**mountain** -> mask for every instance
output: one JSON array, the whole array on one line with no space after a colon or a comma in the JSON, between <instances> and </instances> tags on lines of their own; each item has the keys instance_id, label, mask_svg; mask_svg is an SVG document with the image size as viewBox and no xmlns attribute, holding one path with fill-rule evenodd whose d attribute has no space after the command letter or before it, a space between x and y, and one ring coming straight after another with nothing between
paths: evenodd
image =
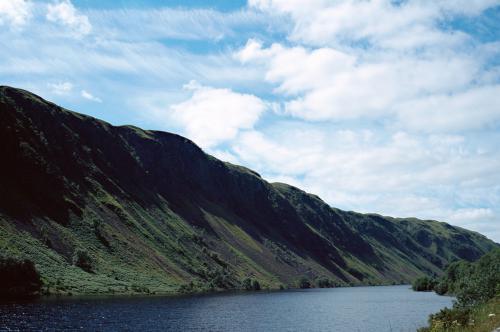
<instances>
[{"instance_id":1,"label":"mountain","mask_svg":"<svg viewBox=\"0 0 500 332\"><path fill-rule=\"evenodd\" d=\"M262 287L277 288L297 285L300 279L327 279L337 285L360 284L382 284L408 282L422 275L441 274L448 263L458 259L474 260L498 245L482 235L440 222L385 217L378 215L342 211L331 207L318 197L283 183L268 183L255 171L219 160L205 153L189 139L170 133L144 130L131 126L115 126L91 117L68 111L29 92L9 87L0 87L0 254L5 257L33 261L47 290L58 293L102 293L161 292L240 288L251 280L258 281Z\"/></svg>"}]
</instances>

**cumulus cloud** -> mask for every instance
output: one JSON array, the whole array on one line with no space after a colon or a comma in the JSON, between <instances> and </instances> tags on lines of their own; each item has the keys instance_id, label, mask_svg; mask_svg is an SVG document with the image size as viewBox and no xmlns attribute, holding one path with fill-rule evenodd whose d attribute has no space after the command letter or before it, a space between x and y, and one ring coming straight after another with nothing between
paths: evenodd
<instances>
[{"instance_id":1,"label":"cumulus cloud","mask_svg":"<svg viewBox=\"0 0 500 332\"><path fill-rule=\"evenodd\" d=\"M81 96L86 99L91 101L100 103L103 101L100 98L96 97L89 92L85 90L81 90Z\"/></svg>"},{"instance_id":2,"label":"cumulus cloud","mask_svg":"<svg viewBox=\"0 0 500 332\"><path fill-rule=\"evenodd\" d=\"M31 5L28 1L24 0L0 0L0 26L5 25L11 26L13 28L19 28L26 24L32 15L31 10L32 10Z\"/></svg>"},{"instance_id":3,"label":"cumulus cloud","mask_svg":"<svg viewBox=\"0 0 500 332\"><path fill-rule=\"evenodd\" d=\"M338 121L360 119L375 121L387 118L404 130L477 130L498 120L497 83L500 79L499 71L487 65L499 54L490 51L493 47L474 42L471 36L454 28L440 29L440 22L458 15L473 16L498 3L493 1L480 1L463 3L463 8L446 2L438 3L410 1L399 3L388 1L342 1L336 2L314 1L305 8L300 2L254 0L249 5L265 11L273 11L290 16L295 25L289 36L296 44L274 43L267 47L257 40L251 39L234 56L244 64L257 66L263 70L263 79L275 85L275 93L285 98L284 107L285 113L306 120L325 120Z\"/></svg>"},{"instance_id":4,"label":"cumulus cloud","mask_svg":"<svg viewBox=\"0 0 500 332\"><path fill-rule=\"evenodd\" d=\"M113 122L117 120L153 129L174 131L189 137L217 157L255 169L267 179L291 183L319 195L332 205L349 210L444 220L479 231L500 241L500 192L498 170L500 166L498 98L500 78L498 38L490 31L478 39L473 24L481 25L480 34L492 27L482 25L486 10L499 1L354 1L311 0L307 2L296 0L251 0L245 9L222 13L215 9L155 8L125 9L121 7L80 11L69 1L32 2L0 0L0 76L9 84L26 88L75 110L85 112L87 101L101 102L94 92L107 97L109 112L91 114ZM13 3L27 5L27 16L6 14L23 7L5 7ZM182 88L184 82L194 79L204 84L193 82ZM87 36L91 33L93 38L66 38Z\"/></svg>"},{"instance_id":5,"label":"cumulus cloud","mask_svg":"<svg viewBox=\"0 0 500 332\"><path fill-rule=\"evenodd\" d=\"M290 99L284 104L286 112L294 116L309 120L333 120L352 119L364 117L373 118L407 112L411 102L436 95L448 94L466 89L481 75L480 70L481 63L465 54L444 54L424 56L395 57L386 53L377 55L372 60L354 53L327 47L312 49L301 46L288 47L278 44L265 48L256 40L249 40L246 46L236 53L236 57L244 63L254 62L265 67L265 80L277 85L275 91ZM441 100L442 109L449 109L461 103L452 96ZM460 118L461 112L469 112L464 109L453 110ZM479 98L468 98L470 102L482 100ZM493 113L485 111L483 119ZM467 126L467 122L463 122L462 126ZM464 94L457 94L458 99ZM416 108L409 111L414 112Z\"/></svg>"},{"instance_id":6,"label":"cumulus cloud","mask_svg":"<svg viewBox=\"0 0 500 332\"><path fill-rule=\"evenodd\" d=\"M291 39L313 45L330 45L363 40L375 43L379 46L401 48L421 46L428 44L458 42L461 38L460 34L448 33L434 27L435 22L453 15L465 15L472 16L477 15L486 9L493 6L498 5L498 1L492 0L464 1L442 1L436 2L411 0L402 2L396 2L387 0L373 1L360 1L356 0L340 1L332 1L316 0L308 2L307 7L300 1L266 0L249 0L249 6L265 11L290 15L295 23L294 28L290 35ZM404 43L390 42L395 39Z\"/></svg>"},{"instance_id":7,"label":"cumulus cloud","mask_svg":"<svg viewBox=\"0 0 500 332\"><path fill-rule=\"evenodd\" d=\"M398 216L414 216L445 221L479 231L484 230L484 224L479 224L478 220L491 224L499 213L488 207L500 204L500 175L494 170L500 168L499 149L493 146L481 152L464 136L440 134L426 135L397 132L388 137L382 130L356 129L320 130L309 125L299 124L288 125L282 124L281 129L267 132L249 131L242 134L231 144L237 159L248 165L254 165L259 172L272 181L287 181L318 195L334 206L363 212L375 212Z\"/></svg>"},{"instance_id":8,"label":"cumulus cloud","mask_svg":"<svg viewBox=\"0 0 500 332\"><path fill-rule=\"evenodd\" d=\"M57 23L70 29L71 33L77 36L83 36L89 34L92 28L87 16L78 13L76 9L73 5L70 0L65 0L58 3L48 4L46 17L49 21Z\"/></svg>"},{"instance_id":9,"label":"cumulus cloud","mask_svg":"<svg viewBox=\"0 0 500 332\"><path fill-rule=\"evenodd\" d=\"M185 85L185 89L192 91L192 96L187 100L171 106L171 117L183 127L187 135L197 143L204 147L210 147L225 141L235 138L240 130L245 129L251 129L258 120L260 116L269 106L259 98L253 95L234 92L228 89L221 89L199 85L196 81L192 81Z\"/></svg>"}]
</instances>

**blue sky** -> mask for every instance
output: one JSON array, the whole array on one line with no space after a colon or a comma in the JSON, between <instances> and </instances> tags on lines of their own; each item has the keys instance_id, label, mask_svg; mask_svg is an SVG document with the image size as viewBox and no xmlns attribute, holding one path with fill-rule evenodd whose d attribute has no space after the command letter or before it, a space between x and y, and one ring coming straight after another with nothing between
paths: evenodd
<instances>
[{"instance_id":1,"label":"blue sky","mask_svg":"<svg viewBox=\"0 0 500 332\"><path fill-rule=\"evenodd\" d=\"M194 1L0 0L0 83L30 90L67 108L103 119L117 125L127 124L179 133L192 139L206 151L222 159L250 167L270 181L287 182L319 195L333 207L396 216L413 216L440 220L480 232L500 242L500 36L500 0L400 1L251 0L247 1Z\"/></svg>"}]
</instances>

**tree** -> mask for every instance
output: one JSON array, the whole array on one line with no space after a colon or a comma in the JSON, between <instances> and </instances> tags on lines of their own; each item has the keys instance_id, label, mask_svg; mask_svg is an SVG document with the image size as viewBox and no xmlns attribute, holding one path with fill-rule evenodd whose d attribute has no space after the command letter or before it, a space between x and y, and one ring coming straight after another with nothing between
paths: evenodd
<instances>
[{"instance_id":1,"label":"tree","mask_svg":"<svg viewBox=\"0 0 500 332\"><path fill-rule=\"evenodd\" d=\"M35 296L39 294L42 284L39 273L36 268L33 262L29 260L25 260L21 261L10 258L0 258L0 297L6 298L19 297L26 297Z\"/></svg>"},{"instance_id":2,"label":"tree","mask_svg":"<svg viewBox=\"0 0 500 332\"><path fill-rule=\"evenodd\" d=\"M302 277L299 282L299 288L304 289L311 288L311 283L308 278L304 277Z\"/></svg>"},{"instance_id":3,"label":"tree","mask_svg":"<svg viewBox=\"0 0 500 332\"><path fill-rule=\"evenodd\" d=\"M437 282L436 280L428 277L422 277L415 280L412 285L413 290L418 291L430 291L434 290L435 285L436 287Z\"/></svg>"},{"instance_id":4,"label":"tree","mask_svg":"<svg viewBox=\"0 0 500 332\"><path fill-rule=\"evenodd\" d=\"M465 261L460 261L450 264L445 271L445 274L433 286L434 290L439 294L452 294L456 296L457 300L452 309L443 309L438 314L431 315L429 328L420 329L423 331L430 331L447 329L457 325L463 326L469 323L478 307L476 307L500 295L500 248L496 248L483 256L477 261L472 263ZM429 288L429 278L418 278L412 287L417 290Z\"/></svg>"},{"instance_id":5,"label":"tree","mask_svg":"<svg viewBox=\"0 0 500 332\"><path fill-rule=\"evenodd\" d=\"M319 278L316 283L317 287L322 288L329 288L334 287L334 284L330 279L326 278Z\"/></svg>"},{"instance_id":6,"label":"tree","mask_svg":"<svg viewBox=\"0 0 500 332\"><path fill-rule=\"evenodd\" d=\"M90 256L87 251L79 249L75 252L75 254L73 258L73 263L74 265L79 267L83 270L90 273L93 269L92 262L92 260Z\"/></svg>"},{"instance_id":7,"label":"tree","mask_svg":"<svg viewBox=\"0 0 500 332\"><path fill-rule=\"evenodd\" d=\"M242 283L242 288L248 291L252 290L252 280L249 278L245 278Z\"/></svg>"},{"instance_id":8,"label":"tree","mask_svg":"<svg viewBox=\"0 0 500 332\"><path fill-rule=\"evenodd\" d=\"M261 290L261 287L259 282L250 278L245 278L242 283L242 288L248 291L257 291Z\"/></svg>"},{"instance_id":9,"label":"tree","mask_svg":"<svg viewBox=\"0 0 500 332\"><path fill-rule=\"evenodd\" d=\"M253 280L252 284L252 288L254 291L258 291L262 289L261 288L260 284L257 280Z\"/></svg>"}]
</instances>

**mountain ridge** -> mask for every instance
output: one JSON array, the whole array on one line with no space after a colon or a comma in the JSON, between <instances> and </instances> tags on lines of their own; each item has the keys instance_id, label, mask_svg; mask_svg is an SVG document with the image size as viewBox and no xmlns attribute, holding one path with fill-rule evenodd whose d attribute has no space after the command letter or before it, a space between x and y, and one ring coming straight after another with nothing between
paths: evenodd
<instances>
[{"instance_id":1,"label":"mountain ridge","mask_svg":"<svg viewBox=\"0 0 500 332\"><path fill-rule=\"evenodd\" d=\"M482 235L443 223L407 218L395 218L344 211L331 207L315 195L282 183L269 183L253 170L216 159L182 136L166 132L145 130L132 126L115 126L98 119L66 110L27 91L1 86L0 95L0 153L5 156L0 171L0 246L6 256L33 260L47 286L60 293L141 292L167 292L184 290L240 288L244 280L250 278L257 280L265 287L296 286L301 278L327 278L337 285L400 283L425 274L441 274L445 265L456 259L474 260L497 245ZM91 267L86 271L78 265L78 254L84 251Z\"/></svg>"}]
</instances>

